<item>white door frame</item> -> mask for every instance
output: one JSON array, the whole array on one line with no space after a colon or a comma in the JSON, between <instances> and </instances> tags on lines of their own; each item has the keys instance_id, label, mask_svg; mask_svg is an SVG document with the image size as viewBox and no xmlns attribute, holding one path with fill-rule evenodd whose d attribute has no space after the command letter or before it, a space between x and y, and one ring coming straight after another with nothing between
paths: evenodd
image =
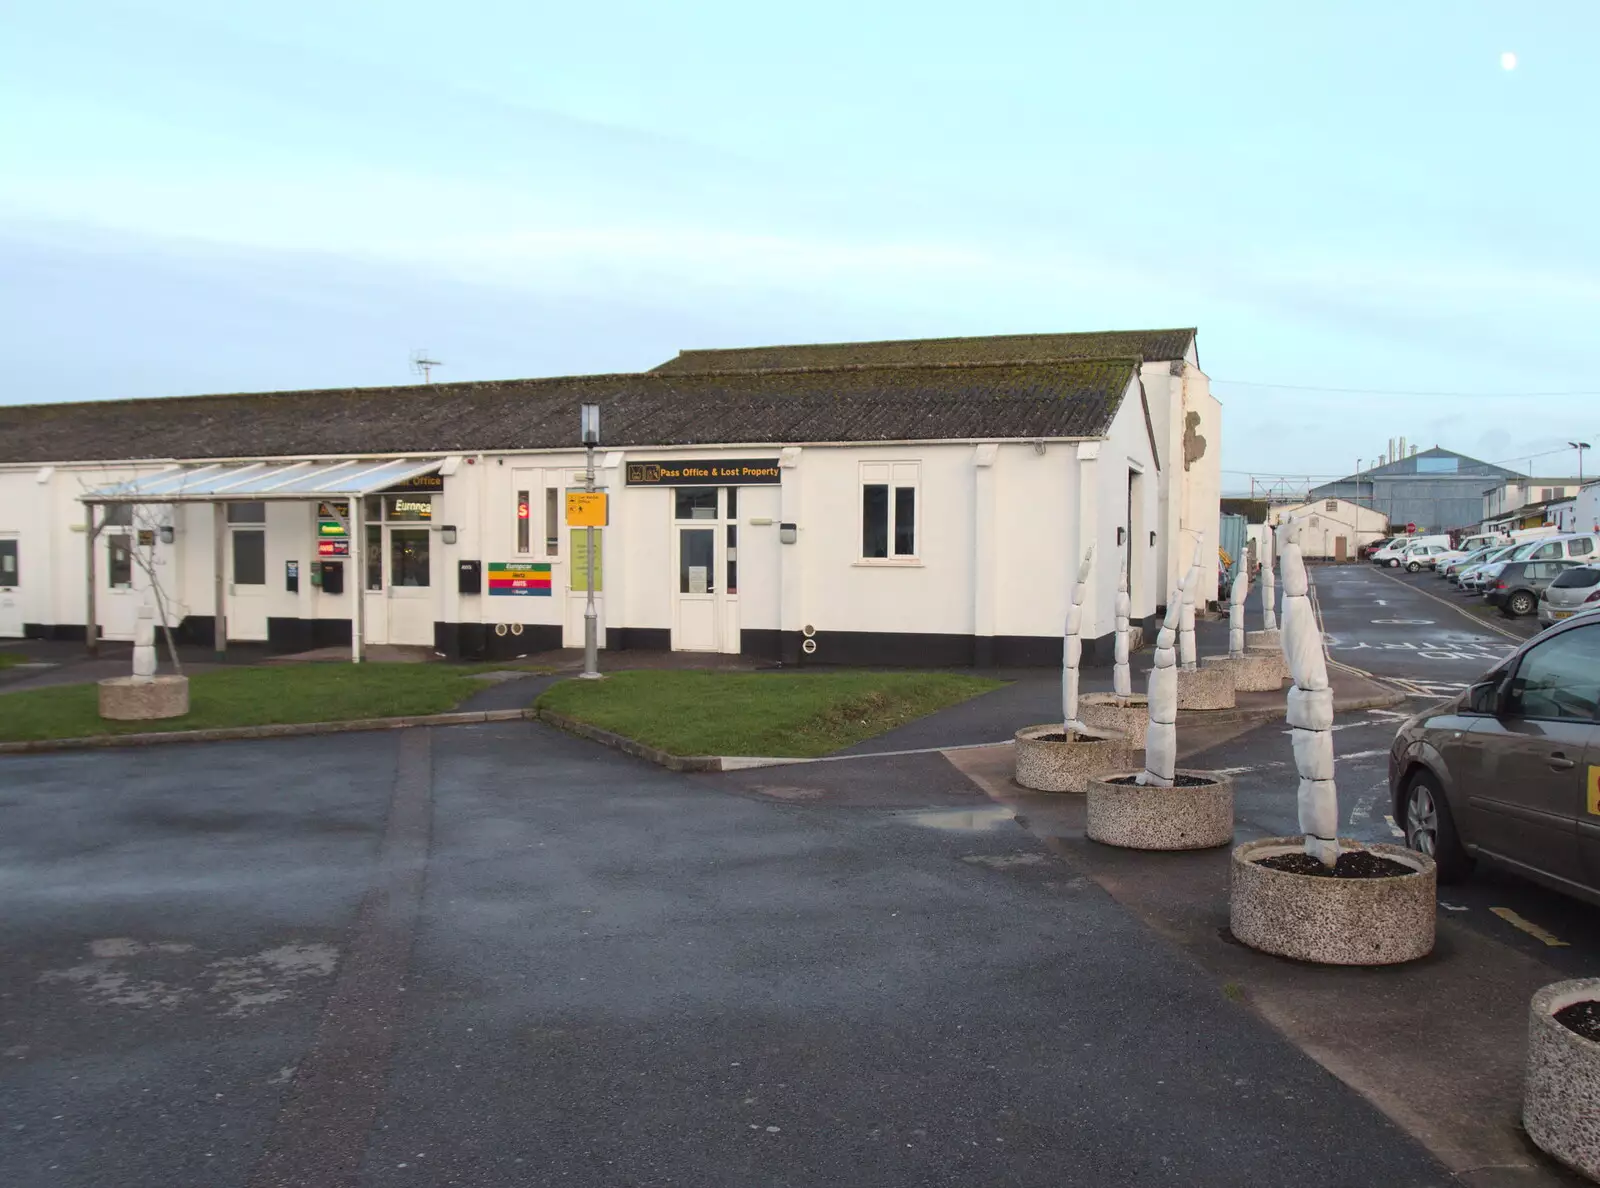
<instances>
[{"instance_id":1,"label":"white door frame","mask_svg":"<svg viewBox=\"0 0 1600 1188\"><path fill-rule=\"evenodd\" d=\"M668 578L673 602L672 649L684 651L738 653L740 644L738 595L727 590L730 533L737 533L736 494L737 488L717 487L717 513L715 518L697 519L677 519L675 491L671 510L671 568ZM683 532L710 530L712 545L710 572L707 576L707 594L686 593L682 550Z\"/></svg>"},{"instance_id":2,"label":"white door frame","mask_svg":"<svg viewBox=\"0 0 1600 1188\"><path fill-rule=\"evenodd\" d=\"M263 642L267 640L268 578L266 558L267 528L266 523L256 524L228 524L226 574L228 590L225 606L226 624L226 638L231 641L248 642ZM256 532L261 538L263 560L262 571L263 582L258 585L235 582L235 544L238 534Z\"/></svg>"},{"instance_id":3,"label":"white door frame","mask_svg":"<svg viewBox=\"0 0 1600 1188\"><path fill-rule=\"evenodd\" d=\"M21 638L24 632L24 615L20 588L21 566L20 533L9 531L0 531L0 543L11 543L12 549L7 551L11 566L6 566L5 559L0 559L0 637L11 638Z\"/></svg>"},{"instance_id":4,"label":"white door frame","mask_svg":"<svg viewBox=\"0 0 1600 1188\"><path fill-rule=\"evenodd\" d=\"M383 552L386 623L385 642L393 644L432 647L434 643L433 631L435 598L435 583L439 577L430 522L401 522L385 523L383 530ZM419 533L428 544L428 586L396 586L393 582L393 564L394 536L397 532L402 534Z\"/></svg>"}]
</instances>

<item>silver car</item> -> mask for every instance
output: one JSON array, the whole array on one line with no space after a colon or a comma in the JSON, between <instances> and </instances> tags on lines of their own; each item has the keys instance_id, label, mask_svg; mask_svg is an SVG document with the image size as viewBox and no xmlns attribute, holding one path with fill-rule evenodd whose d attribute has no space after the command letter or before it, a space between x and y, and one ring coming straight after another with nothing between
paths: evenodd
<instances>
[{"instance_id":1,"label":"silver car","mask_svg":"<svg viewBox=\"0 0 1600 1188\"><path fill-rule=\"evenodd\" d=\"M1494 565L1508 560L1525 546L1520 543L1495 550L1477 564L1463 569L1458 575L1457 584L1465 591L1481 592L1488 569Z\"/></svg>"},{"instance_id":2,"label":"silver car","mask_svg":"<svg viewBox=\"0 0 1600 1188\"><path fill-rule=\"evenodd\" d=\"M1541 594L1538 606L1538 620L1542 628L1582 614L1600 612L1600 566L1582 566L1570 569L1558 576Z\"/></svg>"}]
</instances>

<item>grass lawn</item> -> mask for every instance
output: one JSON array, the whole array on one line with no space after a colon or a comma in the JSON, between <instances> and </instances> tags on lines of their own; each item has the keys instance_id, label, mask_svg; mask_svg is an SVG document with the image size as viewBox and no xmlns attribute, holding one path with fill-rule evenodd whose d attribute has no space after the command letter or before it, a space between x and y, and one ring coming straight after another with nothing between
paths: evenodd
<instances>
[{"instance_id":1,"label":"grass lawn","mask_svg":"<svg viewBox=\"0 0 1600 1188\"><path fill-rule=\"evenodd\" d=\"M537 705L678 755L740 755L781 757L811 757L826 754L997 687L1003 682L959 674L918 672L735 673L690 671L637 671L614 674L602 681L569 680L553 686L539 698Z\"/></svg>"},{"instance_id":2,"label":"grass lawn","mask_svg":"<svg viewBox=\"0 0 1600 1188\"><path fill-rule=\"evenodd\" d=\"M0 670L26 662L27 657L19 653L7 650L0 650Z\"/></svg>"},{"instance_id":3,"label":"grass lawn","mask_svg":"<svg viewBox=\"0 0 1600 1188\"><path fill-rule=\"evenodd\" d=\"M221 727L348 720L448 711L469 695L486 687L468 674L485 669L434 664L375 663L351 664L322 663L224 669L195 675L190 680L191 712L183 717L150 722L117 722L102 720L97 713L97 688L94 684L62 686L0 694L0 742L80 737L98 734L185 730Z\"/></svg>"}]
</instances>

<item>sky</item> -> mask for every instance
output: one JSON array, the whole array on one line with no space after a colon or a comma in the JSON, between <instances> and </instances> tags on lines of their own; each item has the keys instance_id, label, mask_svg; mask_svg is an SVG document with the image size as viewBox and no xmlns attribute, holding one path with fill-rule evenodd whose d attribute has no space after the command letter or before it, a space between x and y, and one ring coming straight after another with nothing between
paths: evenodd
<instances>
[{"instance_id":1,"label":"sky","mask_svg":"<svg viewBox=\"0 0 1600 1188\"><path fill-rule=\"evenodd\" d=\"M1223 481L1347 474L1398 436L1557 476L1577 471L1569 439L1594 442L1587 470L1600 470L1600 383L1590 351L1600 314L1600 173L1590 47L1600 38L1600 4L1343 0L1339 5L1023 2L976 5L818 0L800 7L699 0L538 1L58 1L8 7L0 58L0 404L409 383L414 350L442 361L438 380L636 371L688 347L1197 325L1201 364L1224 404Z\"/></svg>"}]
</instances>

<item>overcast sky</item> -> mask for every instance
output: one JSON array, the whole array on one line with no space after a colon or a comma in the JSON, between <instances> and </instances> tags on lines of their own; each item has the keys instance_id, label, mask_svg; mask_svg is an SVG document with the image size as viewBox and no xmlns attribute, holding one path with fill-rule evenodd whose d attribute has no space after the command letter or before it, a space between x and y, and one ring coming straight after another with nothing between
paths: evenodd
<instances>
[{"instance_id":1,"label":"overcast sky","mask_svg":"<svg viewBox=\"0 0 1600 1188\"><path fill-rule=\"evenodd\" d=\"M1600 4L1349 1L1308 13L1282 3L836 3L772 6L727 2L246 2L55 0L9 8L0 62L0 315L4 403L411 382L409 354L423 346L444 363L437 378L475 379L640 369L689 346L1199 325L1201 360L1225 406L1226 484L1249 485L1244 472L1343 475L1398 435L1556 474L1575 471L1571 437L1600 443L1600 387L1592 346L1600 319L1600 177L1592 64Z\"/></svg>"}]
</instances>

